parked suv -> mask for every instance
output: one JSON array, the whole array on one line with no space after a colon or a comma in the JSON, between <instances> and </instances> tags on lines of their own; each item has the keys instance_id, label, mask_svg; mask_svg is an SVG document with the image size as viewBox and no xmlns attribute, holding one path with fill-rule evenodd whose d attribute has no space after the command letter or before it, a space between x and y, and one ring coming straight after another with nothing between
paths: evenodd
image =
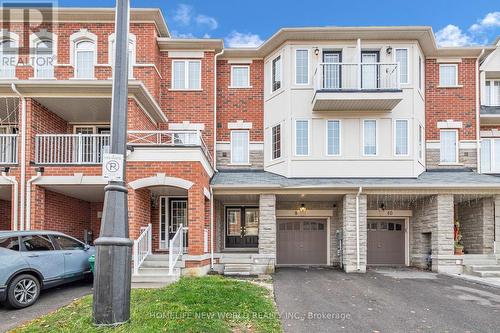
<instances>
[{"instance_id":1,"label":"parked suv","mask_svg":"<svg viewBox=\"0 0 500 333\"><path fill-rule=\"evenodd\" d=\"M7 302L12 308L22 308L32 305L37 301L41 290L68 282L82 279L90 274L89 257L95 253L95 249L74 238L59 232L45 231L0 231L0 302Z\"/></svg>"}]
</instances>

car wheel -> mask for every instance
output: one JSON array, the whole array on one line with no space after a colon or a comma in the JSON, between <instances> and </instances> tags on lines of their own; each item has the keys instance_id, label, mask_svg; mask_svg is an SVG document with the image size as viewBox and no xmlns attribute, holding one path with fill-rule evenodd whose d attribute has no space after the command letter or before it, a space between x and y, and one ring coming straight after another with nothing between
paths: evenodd
<instances>
[{"instance_id":1,"label":"car wheel","mask_svg":"<svg viewBox=\"0 0 500 333\"><path fill-rule=\"evenodd\" d=\"M40 284L37 278L32 275L27 274L23 274L14 278L9 285L8 290L7 300L10 306L17 309L24 308L30 306L36 302L40 294Z\"/></svg>"}]
</instances>

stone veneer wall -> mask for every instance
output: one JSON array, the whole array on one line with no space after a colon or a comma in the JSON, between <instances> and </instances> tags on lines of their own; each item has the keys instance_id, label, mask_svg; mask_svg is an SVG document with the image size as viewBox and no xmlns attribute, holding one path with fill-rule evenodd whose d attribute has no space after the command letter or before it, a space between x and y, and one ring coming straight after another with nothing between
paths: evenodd
<instances>
[{"instance_id":1,"label":"stone veneer wall","mask_svg":"<svg viewBox=\"0 0 500 333\"><path fill-rule=\"evenodd\" d=\"M356 194L346 194L343 199L342 209L343 225L343 268L347 273L354 272L366 273L367 253L367 231L366 227L367 221L367 195L359 195L359 207L360 217L359 221L360 251L360 271L357 270L357 257L356 234Z\"/></svg>"},{"instance_id":2,"label":"stone veneer wall","mask_svg":"<svg viewBox=\"0 0 500 333\"><path fill-rule=\"evenodd\" d=\"M262 170L264 167L264 150L250 150L249 159L250 157L250 165L238 166L240 165L231 165L231 150L217 150L217 167L221 169L257 169Z\"/></svg>"},{"instance_id":3,"label":"stone veneer wall","mask_svg":"<svg viewBox=\"0 0 500 333\"><path fill-rule=\"evenodd\" d=\"M259 255L263 256L262 262L256 264L263 264L267 266L266 272L273 272L276 258L276 196L273 194L261 194L259 200L260 217L259 230Z\"/></svg>"},{"instance_id":4,"label":"stone veneer wall","mask_svg":"<svg viewBox=\"0 0 500 333\"><path fill-rule=\"evenodd\" d=\"M495 237L494 250L495 254L500 254L500 195L496 195L498 196L494 196L493 200L494 208L494 217L495 233Z\"/></svg>"},{"instance_id":5,"label":"stone veneer wall","mask_svg":"<svg viewBox=\"0 0 500 333\"><path fill-rule=\"evenodd\" d=\"M436 149L426 148L426 165L428 169L440 169L461 168L465 167L473 169L477 169L477 153L476 149L459 149L459 165L455 166L445 165L440 165L440 150Z\"/></svg>"},{"instance_id":6,"label":"stone veneer wall","mask_svg":"<svg viewBox=\"0 0 500 333\"><path fill-rule=\"evenodd\" d=\"M330 250L330 263L335 266L340 266L340 259L338 251L339 241L337 240L336 233L337 230L343 231L343 209L342 202L336 204L336 207L333 208L333 216L331 221L330 238L331 245Z\"/></svg>"},{"instance_id":7,"label":"stone veneer wall","mask_svg":"<svg viewBox=\"0 0 500 333\"><path fill-rule=\"evenodd\" d=\"M487 198L477 201L464 202L458 205L457 210L457 218L461 225L462 240L466 253L471 254L488 254L493 253L494 231L494 203L493 198Z\"/></svg>"}]
</instances>

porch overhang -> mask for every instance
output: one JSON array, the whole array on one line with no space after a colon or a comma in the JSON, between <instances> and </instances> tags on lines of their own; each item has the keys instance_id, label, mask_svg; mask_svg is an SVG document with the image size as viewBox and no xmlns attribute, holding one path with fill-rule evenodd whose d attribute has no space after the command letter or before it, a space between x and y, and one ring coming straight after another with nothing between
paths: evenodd
<instances>
[{"instance_id":1,"label":"porch overhang","mask_svg":"<svg viewBox=\"0 0 500 333\"><path fill-rule=\"evenodd\" d=\"M9 97L18 97L10 85L15 84L16 89L25 97L45 101L51 100L51 108L57 107L57 100L64 102L59 103L61 108L68 109L86 107L85 103L77 103L80 101L88 102L101 101L100 107L105 107L109 106L108 111L109 116L111 111L112 80L24 80L14 81L11 80L7 81L0 81L0 96ZM157 123L169 121L155 99L141 81L135 80L129 80L128 92L129 98L133 98L151 120ZM74 110L73 114L78 114L80 110Z\"/></svg>"},{"instance_id":2,"label":"porch overhang","mask_svg":"<svg viewBox=\"0 0 500 333\"><path fill-rule=\"evenodd\" d=\"M84 176L78 173L71 176L42 176L32 183L35 185L40 186L47 190L71 197L90 202L102 202L104 199L104 188L108 183L100 176Z\"/></svg>"},{"instance_id":3,"label":"porch overhang","mask_svg":"<svg viewBox=\"0 0 500 333\"><path fill-rule=\"evenodd\" d=\"M313 111L383 111L390 112L403 100L403 94L402 90L381 91L365 92L367 91L351 91L347 92L341 91L317 90L313 98Z\"/></svg>"}]
</instances>

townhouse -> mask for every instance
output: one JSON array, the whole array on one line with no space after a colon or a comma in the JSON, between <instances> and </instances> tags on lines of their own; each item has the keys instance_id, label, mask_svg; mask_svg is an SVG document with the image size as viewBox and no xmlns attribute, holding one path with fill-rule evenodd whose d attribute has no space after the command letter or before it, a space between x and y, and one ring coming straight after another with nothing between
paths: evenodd
<instances>
[{"instance_id":1,"label":"townhouse","mask_svg":"<svg viewBox=\"0 0 500 333\"><path fill-rule=\"evenodd\" d=\"M166 261L172 274L204 274L212 269L228 274L254 274L273 271L277 265L336 265L348 272L364 272L369 265L417 266L441 272L460 272L476 262L495 263L500 237L500 160L500 45L454 48L438 48L430 27L283 28L257 48L227 49L219 39L172 39L159 9L132 9L129 42L129 85L127 177L129 192L130 237L134 239L134 277L140 277L149 260ZM1 25L1 57L17 61L3 62L0 71L0 221L1 229L57 229L89 242L98 237L105 185L101 175L102 156L109 148L114 9L59 9L53 24L28 27L15 15ZM456 233L466 254L455 254Z\"/></svg>"}]
</instances>

